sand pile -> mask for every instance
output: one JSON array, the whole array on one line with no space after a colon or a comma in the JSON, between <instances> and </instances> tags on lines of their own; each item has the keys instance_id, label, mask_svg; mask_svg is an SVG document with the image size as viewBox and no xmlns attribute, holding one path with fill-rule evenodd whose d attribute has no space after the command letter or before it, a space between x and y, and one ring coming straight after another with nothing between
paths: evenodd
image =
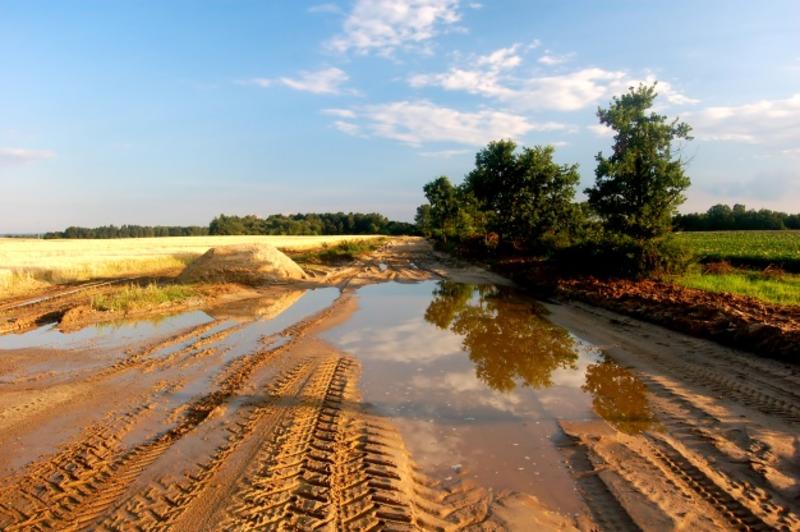
<instances>
[{"instance_id":1,"label":"sand pile","mask_svg":"<svg viewBox=\"0 0 800 532\"><path fill-rule=\"evenodd\" d=\"M254 285L275 282L282 282L306 279L305 272L291 259L272 245L261 243L224 246L212 248L188 266L179 276L179 280L183 282L235 282Z\"/></svg>"}]
</instances>

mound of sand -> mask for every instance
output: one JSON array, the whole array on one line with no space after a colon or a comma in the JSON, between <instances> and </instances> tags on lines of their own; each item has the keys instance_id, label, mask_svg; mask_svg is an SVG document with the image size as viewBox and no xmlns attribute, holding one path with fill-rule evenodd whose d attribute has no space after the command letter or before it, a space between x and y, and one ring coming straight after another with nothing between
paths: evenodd
<instances>
[{"instance_id":1,"label":"mound of sand","mask_svg":"<svg viewBox=\"0 0 800 532\"><path fill-rule=\"evenodd\" d=\"M273 246L265 243L253 244L232 245L212 248L188 266L181 274L178 279L183 282L235 282L254 285L275 282L282 282L305 279L306 275L302 268L286 255Z\"/></svg>"}]
</instances>

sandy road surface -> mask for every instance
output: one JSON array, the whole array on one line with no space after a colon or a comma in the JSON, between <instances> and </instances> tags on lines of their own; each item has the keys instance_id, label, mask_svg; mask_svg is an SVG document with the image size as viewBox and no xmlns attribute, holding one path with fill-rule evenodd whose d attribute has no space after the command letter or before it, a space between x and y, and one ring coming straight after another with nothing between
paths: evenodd
<instances>
[{"instance_id":1,"label":"sandy road surface","mask_svg":"<svg viewBox=\"0 0 800 532\"><path fill-rule=\"evenodd\" d=\"M798 529L800 371L582 305L550 305L552 321L601 346L624 370L617 380L636 378L647 401L628 418L562 423L563 438L557 443L585 506L582 514L565 516L544 508L529 494L492 492L465 479L444 483L423 474L389 418L376 415L361 403L358 389L359 361L323 340L320 334L346 321L358 305L358 286L386 280L411 281L446 275L465 282L498 281L494 276L435 255L420 240L397 241L357 267L315 271L315 283L339 287L314 299L306 312L276 330L267 319L298 299L286 287L276 288L256 299L208 310L211 320L175 328L169 334L132 341L124 351L96 346L85 352L21 349L2 353L0 372L0 530L72 529L127 530L275 529L587 529Z\"/></svg>"}]
</instances>

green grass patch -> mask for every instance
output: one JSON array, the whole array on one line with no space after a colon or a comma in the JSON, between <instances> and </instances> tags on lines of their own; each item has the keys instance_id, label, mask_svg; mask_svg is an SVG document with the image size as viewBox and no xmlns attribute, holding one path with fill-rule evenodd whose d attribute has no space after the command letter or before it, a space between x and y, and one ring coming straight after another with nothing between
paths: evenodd
<instances>
[{"instance_id":1,"label":"green grass patch","mask_svg":"<svg viewBox=\"0 0 800 532\"><path fill-rule=\"evenodd\" d=\"M158 306L163 304L180 302L195 296L196 292L192 287L181 285L160 285L151 283L144 286L130 284L119 290L112 293L94 297L92 301L92 308L101 311L121 311L126 312L139 309Z\"/></svg>"},{"instance_id":2,"label":"green grass patch","mask_svg":"<svg viewBox=\"0 0 800 532\"><path fill-rule=\"evenodd\" d=\"M789 271L800 272L800 231L790 230L780 231L717 231L676 233L675 240L682 244L702 262L727 261L734 265L763 268L771 264L777 265Z\"/></svg>"},{"instance_id":3,"label":"green grass patch","mask_svg":"<svg viewBox=\"0 0 800 532\"><path fill-rule=\"evenodd\" d=\"M780 276L770 275L759 272L736 271L729 273L716 274L693 271L675 279L676 283L683 286L712 292L736 294L750 297L771 303L786 305L800 305L800 275L787 274Z\"/></svg>"},{"instance_id":4,"label":"green grass patch","mask_svg":"<svg viewBox=\"0 0 800 532\"><path fill-rule=\"evenodd\" d=\"M362 256L369 254L373 252L385 244L387 239L381 238L376 239L343 241L333 246L324 245L318 249L296 254L292 254L291 258L297 262L304 263L318 263L333 264L353 261Z\"/></svg>"}]
</instances>

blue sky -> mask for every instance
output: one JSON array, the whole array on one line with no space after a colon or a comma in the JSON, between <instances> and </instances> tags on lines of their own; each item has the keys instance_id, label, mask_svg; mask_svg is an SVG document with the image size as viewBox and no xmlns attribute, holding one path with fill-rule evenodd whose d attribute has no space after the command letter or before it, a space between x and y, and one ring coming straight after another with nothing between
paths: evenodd
<instances>
[{"instance_id":1,"label":"blue sky","mask_svg":"<svg viewBox=\"0 0 800 532\"><path fill-rule=\"evenodd\" d=\"M750 206L800 211L800 2L794 1L524 1L394 0L319 2L241 0L142 2L115 0L44 2L0 0L0 232L42 231L73 225L124 224L205 224L217 213L259 214L341 210L378 211L398 219L412 219L424 183L443 173L458 182L472 165L475 152L489 140L509 136L524 145L554 143L560 163L579 162L584 186L593 182L594 154L610 147L611 138L596 124L595 109L638 81L659 80L659 110L690 122L696 139L682 148L693 183L684 210L704 209L716 202L743 202Z\"/></svg>"}]
</instances>

